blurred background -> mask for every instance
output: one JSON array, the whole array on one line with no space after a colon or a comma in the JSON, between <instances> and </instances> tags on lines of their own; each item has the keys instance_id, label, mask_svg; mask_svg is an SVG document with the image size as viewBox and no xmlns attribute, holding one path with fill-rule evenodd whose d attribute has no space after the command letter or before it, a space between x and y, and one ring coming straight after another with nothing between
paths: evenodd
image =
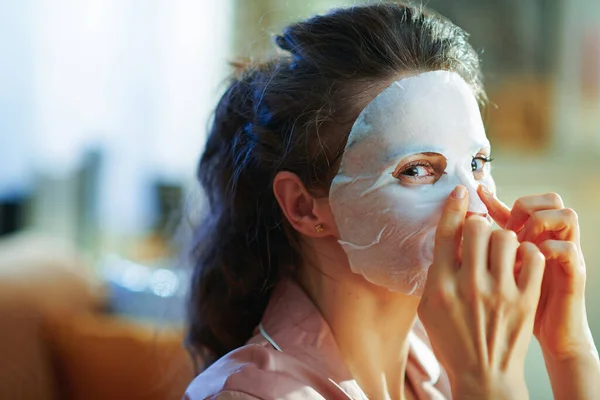
<instances>
[{"instance_id":1,"label":"blurred background","mask_svg":"<svg viewBox=\"0 0 600 400\"><path fill-rule=\"evenodd\" d=\"M19 0L0 0L0 325L0 349L9 368L0 365L0 398L25 398L179 398L191 371L180 344L187 271L181 257L181 217L188 227L202 207L194 182L195 167L205 139L209 117L232 71L228 62L240 57L259 59L273 55L272 36L290 22L336 7L362 3L348 0ZM555 191L580 215L583 248L588 267L588 313L595 338L600 341L600 272L600 73L600 2L593 0L430 0L425 3L467 30L481 56L490 103L484 117L494 150L493 172L501 199L508 204L523 195ZM539 347L533 343L527 363L527 377L532 399L552 399ZM156 376L156 388L142 396L131 375Z\"/></svg>"}]
</instances>

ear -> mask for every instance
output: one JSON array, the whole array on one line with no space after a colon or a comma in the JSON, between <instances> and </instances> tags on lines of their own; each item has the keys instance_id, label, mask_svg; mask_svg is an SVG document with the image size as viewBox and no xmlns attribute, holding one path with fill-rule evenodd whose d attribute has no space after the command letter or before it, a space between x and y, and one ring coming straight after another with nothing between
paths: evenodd
<instances>
[{"instance_id":1,"label":"ear","mask_svg":"<svg viewBox=\"0 0 600 400\"><path fill-rule=\"evenodd\" d=\"M273 187L274 194L286 218L295 230L309 237L324 237L333 235L337 236L337 228L327 198L316 198L311 195L297 175L288 171L281 171L276 176L274 180Z\"/></svg>"}]
</instances>

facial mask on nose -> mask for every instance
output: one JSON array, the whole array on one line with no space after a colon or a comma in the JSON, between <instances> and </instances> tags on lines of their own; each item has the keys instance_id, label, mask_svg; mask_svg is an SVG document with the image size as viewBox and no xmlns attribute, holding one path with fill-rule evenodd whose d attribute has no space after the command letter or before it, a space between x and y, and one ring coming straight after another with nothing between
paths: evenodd
<instances>
[{"instance_id":1,"label":"facial mask on nose","mask_svg":"<svg viewBox=\"0 0 600 400\"><path fill-rule=\"evenodd\" d=\"M402 293L420 295L432 260L435 231L441 215L442 205L457 184L465 186L469 193L469 211L484 214L488 211L475 192L480 183L493 190L495 185L489 173L480 181L475 180L471 165L473 158L483 149L489 147L476 100L469 86L458 74L445 71L436 71L405 78L393 83L366 106L353 125L338 172L331 185L329 200L340 235L339 241L347 255L352 272L361 274L372 283ZM401 160L409 156L421 153L436 153L442 155L446 163L444 174L433 184L405 184L392 175Z\"/></svg>"}]
</instances>

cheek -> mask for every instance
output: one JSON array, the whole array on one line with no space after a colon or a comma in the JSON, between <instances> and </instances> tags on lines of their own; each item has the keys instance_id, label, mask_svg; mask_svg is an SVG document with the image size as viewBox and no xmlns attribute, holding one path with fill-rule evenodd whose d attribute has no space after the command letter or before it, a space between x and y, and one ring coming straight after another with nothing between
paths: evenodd
<instances>
[{"instance_id":1,"label":"cheek","mask_svg":"<svg viewBox=\"0 0 600 400\"><path fill-rule=\"evenodd\" d=\"M358 246L364 246L382 240L392 240L400 244L406 237L414 237L435 228L439 219L441 207L443 203L443 194L437 195L436 191L402 187L397 181L373 190L365 188L358 189L359 183L337 188L330 195L332 210L339 229L340 239L350 242Z\"/></svg>"},{"instance_id":2,"label":"cheek","mask_svg":"<svg viewBox=\"0 0 600 400\"><path fill-rule=\"evenodd\" d=\"M417 293L423 285L426 277L427 269L431 263L433 255L433 245L436 226L440 216L441 204L433 194L431 190L424 194L422 190L414 190L401 187L397 182L392 185L380 187L376 190L355 192L351 195L353 184L343 188L338 187L330 193L332 210L339 228L340 236L339 242L348 259L349 265L353 272L361 274L370 282L388 289L405 293Z\"/></svg>"}]
</instances>

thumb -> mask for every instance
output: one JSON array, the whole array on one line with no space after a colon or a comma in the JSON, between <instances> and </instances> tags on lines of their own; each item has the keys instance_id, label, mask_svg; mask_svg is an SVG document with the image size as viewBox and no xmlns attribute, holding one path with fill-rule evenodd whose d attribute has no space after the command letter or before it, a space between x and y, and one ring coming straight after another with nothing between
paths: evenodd
<instances>
[{"instance_id":1,"label":"thumb","mask_svg":"<svg viewBox=\"0 0 600 400\"><path fill-rule=\"evenodd\" d=\"M482 185L480 185L477 190L478 195L487 208L489 214L492 218L503 230L511 214L511 209L499 200L489 189Z\"/></svg>"}]
</instances>

